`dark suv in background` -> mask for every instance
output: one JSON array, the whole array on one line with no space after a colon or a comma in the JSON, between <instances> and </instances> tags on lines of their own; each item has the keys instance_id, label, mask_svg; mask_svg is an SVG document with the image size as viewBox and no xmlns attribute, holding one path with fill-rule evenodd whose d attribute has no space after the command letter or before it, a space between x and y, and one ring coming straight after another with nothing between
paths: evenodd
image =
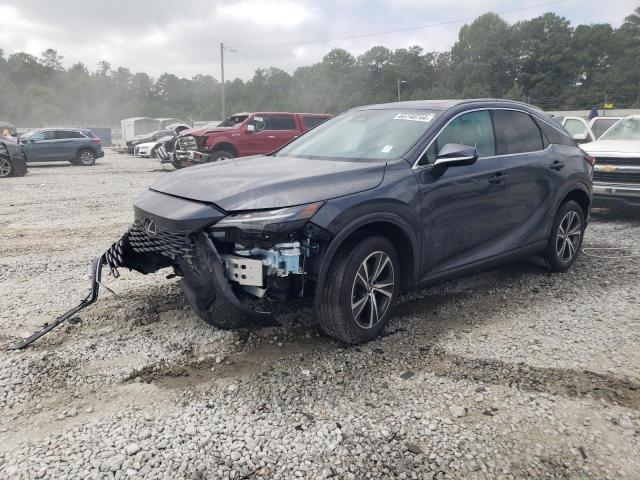
<instances>
[{"instance_id":1,"label":"dark suv in background","mask_svg":"<svg viewBox=\"0 0 640 480\"><path fill-rule=\"evenodd\" d=\"M20 138L19 142L23 147L27 162L32 163L36 162L67 161L76 165L91 166L95 164L96 159L103 157L102 141L89 130L83 129L64 129L46 128L32 131Z\"/></svg>"},{"instance_id":2,"label":"dark suv in background","mask_svg":"<svg viewBox=\"0 0 640 480\"><path fill-rule=\"evenodd\" d=\"M276 303L312 295L321 327L331 336L353 344L376 338L392 315L398 294L457 275L473 272L521 257L539 254L552 272L568 271L579 253L591 209L593 160L579 148L560 124L535 107L518 102L484 99L393 103L356 108L326 121L272 154L202 165L165 175L135 202L135 221L126 234L97 263L149 273L165 267L174 267L190 305L206 321L223 329L244 326L249 318L269 320Z\"/></svg>"}]
</instances>

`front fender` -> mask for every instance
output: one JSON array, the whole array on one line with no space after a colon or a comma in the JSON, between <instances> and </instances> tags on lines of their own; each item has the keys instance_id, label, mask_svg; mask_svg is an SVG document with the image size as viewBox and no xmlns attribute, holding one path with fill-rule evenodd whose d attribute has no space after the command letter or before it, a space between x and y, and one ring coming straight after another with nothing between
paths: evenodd
<instances>
[{"instance_id":1,"label":"front fender","mask_svg":"<svg viewBox=\"0 0 640 480\"><path fill-rule=\"evenodd\" d=\"M415 286L418 282L419 274L419 269L415 267L416 265L420 265L420 256L419 241L416 237L415 232L411 225L406 220L396 213L390 212L381 212L377 211L365 215L359 216L341 229L332 239L323 257L318 271L317 286L314 297L315 306L319 307L322 296L322 290L331 264L341 246L357 231L373 224L387 223L401 230L408 240L410 245L414 261L414 267L412 272L411 277L411 286Z\"/></svg>"}]
</instances>

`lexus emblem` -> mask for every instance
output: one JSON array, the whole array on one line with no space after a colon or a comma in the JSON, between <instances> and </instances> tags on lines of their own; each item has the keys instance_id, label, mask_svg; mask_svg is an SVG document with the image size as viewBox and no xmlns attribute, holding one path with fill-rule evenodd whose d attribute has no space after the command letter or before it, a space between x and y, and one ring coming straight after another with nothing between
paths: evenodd
<instances>
[{"instance_id":1,"label":"lexus emblem","mask_svg":"<svg viewBox=\"0 0 640 480\"><path fill-rule=\"evenodd\" d=\"M146 231L149 236L155 236L157 233L156 225L154 221L151 219L146 219L144 224L145 228Z\"/></svg>"}]
</instances>

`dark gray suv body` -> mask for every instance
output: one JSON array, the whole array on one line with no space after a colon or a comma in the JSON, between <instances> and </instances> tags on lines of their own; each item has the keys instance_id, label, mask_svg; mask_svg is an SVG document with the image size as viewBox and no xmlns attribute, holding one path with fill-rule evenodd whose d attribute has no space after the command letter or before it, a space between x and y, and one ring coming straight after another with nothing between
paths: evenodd
<instances>
[{"instance_id":1,"label":"dark gray suv body","mask_svg":"<svg viewBox=\"0 0 640 480\"><path fill-rule=\"evenodd\" d=\"M68 161L74 164L89 166L93 165L97 159L104 156L101 141L90 130L82 129L47 128L33 131L26 136L20 137L20 143L24 149L28 163L59 161Z\"/></svg>"},{"instance_id":2,"label":"dark gray suv body","mask_svg":"<svg viewBox=\"0 0 640 480\"><path fill-rule=\"evenodd\" d=\"M116 276L119 266L146 274L172 266L191 306L206 322L221 328L241 328L249 321L272 322L279 303L311 296L320 325L327 334L351 344L376 338L390 318L399 294L434 282L531 255L541 256L551 271L568 271L579 254L591 207L593 159L580 150L562 126L534 106L509 101L482 99L472 100L404 102L356 108L328 120L273 153L206 164L165 175L134 202L135 221L122 238L94 262L93 293L80 306L61 317L65 319L96 299L101 267L106 264Z\"/></svg>"}]
</instances>

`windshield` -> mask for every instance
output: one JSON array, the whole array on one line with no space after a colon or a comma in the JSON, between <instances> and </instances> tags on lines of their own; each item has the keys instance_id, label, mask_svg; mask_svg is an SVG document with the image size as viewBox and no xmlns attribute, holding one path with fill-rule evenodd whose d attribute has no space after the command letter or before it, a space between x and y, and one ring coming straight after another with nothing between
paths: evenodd
<instances>
[{"instance_id":1,"label":"windshield","mask_svg":"<svg viewBox=\"0 0 640 480\"><path fill-rule=\"evenodd\" d=\"M600 137L600 140L640 140L640 117L627 117L616 124L612 127Z\"/></svg>"},{"instance_id":2,"label":"windshield","mask_svg":"<svg viewBox=\"0 0 640 480\"><path fill-rule=\"evenodd\" d=\"M248 118L248 114L237 114L229 117L219 124L216 126L221 127L233 127L243 122Z\"/></svg>"},{"instance_id":3,"label":"windshield","mask_svg":"<svg viewBox=\"0 0 640 480\"><path fill-rule=\"evenodd\" d=\"M360 110L347 112L323 123L277 152L276 156L284 156L308 158L334 158L380 160L387 160L399 157L410 149L424 134L430 127L440 112L427 110L411 111L397 109L389 110Z\"/></svg>"}]
</instances>

